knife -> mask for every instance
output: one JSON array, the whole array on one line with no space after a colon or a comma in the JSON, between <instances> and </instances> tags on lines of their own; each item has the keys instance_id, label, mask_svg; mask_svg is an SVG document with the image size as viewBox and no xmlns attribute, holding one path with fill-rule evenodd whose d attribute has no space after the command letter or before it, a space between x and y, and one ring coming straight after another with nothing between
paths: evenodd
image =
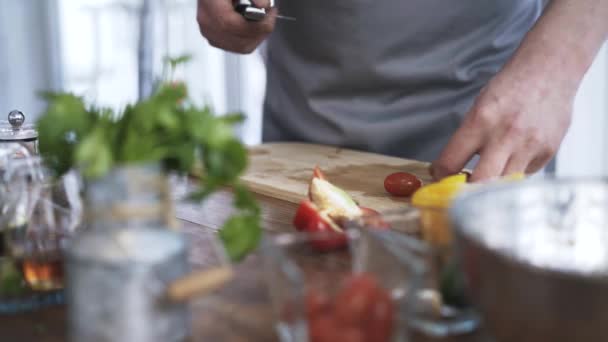
<instances>
[{"instance_id":1,"label":"knife","mask_svg":"<svg viewBox=\"0 0 608 342\"><path fill-rule=\"evenodd\" d=\"M239 13L246 19L250 21L262 21L266 17L267 13L266 9L262 8L256 7L251 0L235 0L235 10ZM296 18L282 15L275 16L279 19L294 21L296 20ZM274 1L272 0L270 2L270 8L274 7Z\"/></svg>"}]
</instances>

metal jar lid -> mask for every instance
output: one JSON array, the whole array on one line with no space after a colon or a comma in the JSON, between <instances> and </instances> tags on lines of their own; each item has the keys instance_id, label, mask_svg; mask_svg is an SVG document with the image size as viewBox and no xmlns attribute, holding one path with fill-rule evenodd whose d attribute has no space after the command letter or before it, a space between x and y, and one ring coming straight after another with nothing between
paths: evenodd
<instances>
[{"instance_id":1,"label":"metal jar lid","mask_svg":"<svg viewBox=\"0 0 608 342\"><path fill-rule=\"evenodd\" d=\"M12 110L8 115L8 121L0 121L0 141L35 141L38 137L38 133L33 124L24 124L25 120L25 115L21 111L17 110Z\"/></svg>"}]
</instances>

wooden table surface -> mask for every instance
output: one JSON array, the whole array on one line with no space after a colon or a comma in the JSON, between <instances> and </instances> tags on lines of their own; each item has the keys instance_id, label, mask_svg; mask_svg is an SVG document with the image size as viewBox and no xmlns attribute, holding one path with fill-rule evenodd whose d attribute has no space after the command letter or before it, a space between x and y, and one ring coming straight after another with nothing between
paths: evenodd
<instances>
[{"instance_id":1,"label":"wooden table surface","mask_svg":"<svg viewBox=\"0 0 608 342\"><path fill-rule=\"evenodd\" d=\"M261 261L258 254L254 253L236 267L236 277L228 285L211 296L192 303L193 315L193 341L225 341L272 342L277 340L273 327L271 310L264 283L261 277ZM202 205L179 203L176 208L176 214L182 224L182 229L189 236L192 243L191 262L204 266L206 260L205 243L210 234L215 234L223 221L230 213L231 198L229 193L223 192L215 195ZM44 342L66 341L66 307L60 306L36 312L11 316L0 315L0 341L5 342L35 341ZM274 232L291 229L291 219L295 213L296 205L291 203L263 196L257 196L263 209L263 227L268 231ZM481 336L467 336L443 341L486 342ZM425 338L416 337L415 341L429 341Z\"/></svg>"}]
</instances>

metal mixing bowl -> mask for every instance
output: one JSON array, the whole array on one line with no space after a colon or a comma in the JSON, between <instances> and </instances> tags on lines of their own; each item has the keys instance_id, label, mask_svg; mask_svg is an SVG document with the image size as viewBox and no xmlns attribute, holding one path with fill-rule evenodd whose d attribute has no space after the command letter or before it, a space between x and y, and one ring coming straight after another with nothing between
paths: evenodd
<instances>
[{"instance_id":1,"label":"metal mixing bowl","mask_svg":"<svg viewBox=\"0 0 608 342\"><path fill-rule=\"evenodd\" d=\"M607 341L608 335L608 179L568 180L547 179L543 180L485 186L466 193L457 198L450 212L454 225L458 252L471 299L480 311L487 328L499 342L586 341Z\"/></svg>"}]
</instances>

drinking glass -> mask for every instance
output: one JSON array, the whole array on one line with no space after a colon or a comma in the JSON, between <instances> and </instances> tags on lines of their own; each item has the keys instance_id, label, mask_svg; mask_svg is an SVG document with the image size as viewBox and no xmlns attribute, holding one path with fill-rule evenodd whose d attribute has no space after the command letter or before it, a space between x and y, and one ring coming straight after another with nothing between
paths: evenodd
<instances>
[{"instance_id":1,"label":"drinking glass","mask_svg":"<svg viewBox=\"0 0 608 342\"><path fill-rule=\"evenodd\" d=\"M466 293L463 274L461 273L452 238L451 223L447 213L447 209L441 208L423 207L425 208L407 208L366 215L363 219L351 222L352 228L363 229L370 229L370 223L376 223L380 221L394 232L416 239L427 246L427 255L422 259L428 272L422 288L416 296L412 297L415 301L410 304L413 308L409 323L412 329L424 335L435 338L440 338L471 333L479 327L479 316L470 304Z\"/></svg>"},{"instance_id":2,"label":"drinking glass","mask_svg":"<svg viewBox=\"0 0 608 342\"><path fill-rule=\"evenodd\" d=\"M408 341L407 323L410 297L417 292L426 271L418 256L425 247L416 240L402 236L398 242L389 231L349 230L346 235L348 248L336 249L327 246L335 247L335 233L284 233L267 237L262 246L265 276L276 319L276 328L281 341L300 342L308 341L315 342L350 340L354 339L373 342Z\"/></svg>"}]
</instances>

